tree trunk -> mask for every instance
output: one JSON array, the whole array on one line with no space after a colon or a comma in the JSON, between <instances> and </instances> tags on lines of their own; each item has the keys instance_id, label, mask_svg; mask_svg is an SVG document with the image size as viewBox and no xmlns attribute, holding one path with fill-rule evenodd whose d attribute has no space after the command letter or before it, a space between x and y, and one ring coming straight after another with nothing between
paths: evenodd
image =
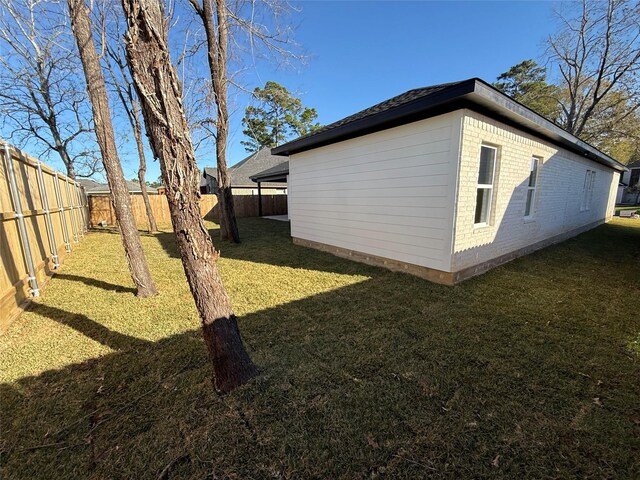
<instances>
[{"instance_id":1,"label":"tree trunk","mask_svg":"<svg viewBox=\"0 0 640 480\"><path fill-rule=\"evenodd\" d=\"M51 117L51 122L49 123L49 127L53 137L56 150L60 156L62 161L66 168L67 176L71 179L76 180L76 175L74 165L71 159L66 147L63 142L60 134L57 128L57 125L54 117Z\"/></svg>"},{"instance_id":2,"label":"tree trunk","mask_svg":"<svg viewBox=\"0 0 640 480\"><path fill-rule=\"evenodd\" d=\"M131 110L132 110L134 136L136 141L137 148L139 156L139 164L138 177L147 217L149 225L149 232L154 233L158 231L157 225L155 219L148 195L146 183L146 161L142 139L142 130L138 110L138 105L136 101L132 100Z\"/></svg>"},{"instance_id":3,"label":"tree trunk","mask_svg":"<svg viewBox=\"0 0 640 480\"><path fill-rule=\"evenodd\" d=\"M235 316L217 268L218 255L200 214L199 171L183 106L182 90L168 50L168 20L164 17L161 0L122 0L127 22L126 51L134 83L141 105L147 133L155 157L159 159L177 245L189 285L202 322L203 334L214 369L214 386L219 392L226 393L245 383L257 374L257 370L244 348Z\"/></svg>"},{"instance_id":4,"label":"tree trunk","mask_svg":"<svg viewBox=\"0 0 640 480\"><path fill-rule=\"evenodd\" d=\"M83 0L68 0L72 29L79 51L86 79L88 93L92 106L96 136L101 152L108 183L126 257L133 281L137 289L137 296L148 297L158 294L150 274L131 207L131 200L117 152L104 79L92 35L89 13Z\"/></svg>"},{"instance_id":5,"label":"tree trunk","mask_svg":"<svg viewBox=\"0 0 640 480\"><path fill-rule=\"evenodd\" d=\"M73 162L70 157L66 148L67 147L63 147L63 149L59 151L59 154L63 160L66 167L67 176L71 179L76 181L76 174Z\"/></svg>"},{"instance_id":6,"label":"tree trunk","mask_svg":"<svg viewBox=\"0 0 640 480\"><path fill-rule=\"evenodd\" d=\"M240 239L235 212L230 176L227 169L226 154L229 126L229 117L227 103L227 79L228 15L226 8L225 0L215 0L217 21L217 36L215 30L212 0L203 0L202 9L196 9L202 20L207 40L207 54L217 111L216 137L217 179L219 192L218 197L220 204L220 230L222 239L239 243Z\"/></svg>"},{"instance_id":7,"label":"tree trunk","mask_svg":"<svg viewBox=\"0 0 640 480\"><path fill-rule=\"evenodd\" d=\"M76 177L75 169L71 158L68 152L67 145L62 139L58 126L57 117L54 108L50 92L50 84L47 77L43 73L45 72L39 71L40 87L40 91L47 109L46 112L42 109L42 114L49 128L54 141L55 149L60 156L67 171L67 176L75 181Z\"/></svg>"}]
</instances>

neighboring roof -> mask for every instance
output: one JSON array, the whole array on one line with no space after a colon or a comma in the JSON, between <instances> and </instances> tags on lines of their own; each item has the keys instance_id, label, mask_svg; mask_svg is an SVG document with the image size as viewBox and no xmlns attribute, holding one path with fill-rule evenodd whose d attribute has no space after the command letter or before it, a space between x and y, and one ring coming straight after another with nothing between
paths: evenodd
<instances>
[{"instance_id":1,"label":"neighboring roof","mask_svg":"<svg viewBox=\"0 0 640 480\"><path fill-rule=\"evenodd\" d=\"M527 107L519 103L479 78L472 79L411 90L328 125L312 133L272 149L274 155L290 155L424 119L463 108L474 110L561 146L611 168L621 171L625 171L625 166Z\"/></svg>"},{"instance_id":2,"label":"neighboring roof","mask_svg":"<svg viewBox=\"0 0 640 480\"><path fill-rule=\"evenodd\" d=\"M86 179L80 178L82 179L77 179L77 182L88 192L92 189L98 188L103 186L104 185L91 179Z\"/></svg>"},{"instance_id":3,"label":"neighboring roof","mask_svg":"<svg viewBox=\"0 0 640 480\"><path fill-rule=\"evenodd\" d=\"M228 169L231 176L231 187L240 187L255 188L255 184L250 177L284 162L282 156L272 155L270 149L265 147L258 151L251 154ZM210 167L204 167L204 174L217 178L217 169ZM286 183L275 182L264 185L268 187L286 187Z\"/></svg>"},{"instance_id":4,"label":"neighboring roof","mask_svg":"<svg viewBox=\"0 0 640 480\"><path fill-rule=\"evenodd\" d=\"M217 178L217 168L215 167L204 167L204 175L206 175L210 176L214 178Z\"/></svg>"},{"instance_id":5,"label":"neighboring roof","mask_svg":"<svg viewBox=\"0 0 640 480\"><path fill-rule=\"evenodd\" d=\"M79 179L78 182L82 186L84 187L87 194L109 194L110 190L108 184L99 183L93 180L89 179ZM129 193L141 193L141 191L139 183L130 181L126 181L128 187ZM157 189L151 186L147 186L147 192L151 194L157 193Z\"/></svg>"},{"instance_id":6,"label":"neighboring roof","mask_svg":"<svg viewBox=\"0 0 640 480\"><path fill-rule=\"evenodd\" d=\"M640 160L639 160L632 162L628 164L627 163L627 168L631 169L632 168L640 168Z\"/></svg>"},{"instance_id":7,"label":"neighboring roof","mask_svg":"<svg viewBox=\"0 0 640 480\"><path fill-rule=\"evenodd\" d=\"M275 166L251 176L251 180L254 182L264 182L268 181L277 182L286 182L286 178L289 172L289 161L287 160Z\"/></svg>"}]
</instances>

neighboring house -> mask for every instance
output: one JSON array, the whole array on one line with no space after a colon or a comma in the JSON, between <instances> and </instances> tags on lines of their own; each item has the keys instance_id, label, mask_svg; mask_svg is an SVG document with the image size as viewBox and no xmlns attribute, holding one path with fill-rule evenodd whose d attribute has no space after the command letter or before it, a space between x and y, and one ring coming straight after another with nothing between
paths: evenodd
<instances>
[{"instance_id":1,"label":"neighboring house","mask_svg":"<svg viewBox=\"0 0 640 480\"><path fill-rule=\"evenodd\" d=\"M619 175L626 167L477 78L464 81L412 90L360 112L272 150L273 154L289 156L288 194L292 236L295 243L320 249L342 256L411 273L439 283L454 284L517 257L583 232L611 219Z\"/></svg>"},{"instance_id":2,"label":"neighboring house","mask_svg":"<svg viewBox=\"0 0 640 480\"><path fill-rule=\"evenodd\" d=\"M202 175L200 179L200 192L203 194L213 193L217 192L217 168L208 167L204 167Z\"/></svg>"},{"instance_id":3,"label":"neighboring house","mask_svg":"<svg viewBox=\"0 0 640 480\"><path fill-rule=\"evenodd\" d=\"M640 160L627 164L628 171L623 173L621 176L616 199L616 204L631 205L637 203L640 198L639 194L636 192L629 192L628 189L640 183Z\"/></svg>"},{"instance_id":4,"label":"neighboring house","mask_svg":"<svg viewBox=\"0 0 640 480\"><path fill-rule=\"evenodd\" d=\"M108 184L100 183L90 179L79 179L78 183L84 187L87 195L110 195L110 190ZM142 194L139 183L130 181L126 181L130 194ZM147 194L158 194L158 189L147 185Z\"/></svg>"},{"instance_id":5,"label":"neighboring house","mask_svg":"<svg viewBox=\"0 0 640 480\"><path fill-rule=\"evenodd\" d=\"M269 148L264 148L250 155L236 164L228 168L231 179L232 191L234 195L258 195L258 190L256 184L251 180L251 176L284 162L282 156L272 155ZM204 167L200 185L201 193L217 193L217 168L209 167ZM262 189L262 194L274 195L275 194L287 194L287 185L283 182L266 182L261 185Z\"/></svg>"},{"instance_id":6,"label":"neighboring house","mask_svg":"<svg viewBox=\"0 0 640 480\"><path fill-rule=\"evenodd\" d=\"M89 191L93 189L98 189L103 188L106 186L105 185L90 179L85 179L81 178L76 181L84 188L87 195Z\"/></svg>"}]
</instances>

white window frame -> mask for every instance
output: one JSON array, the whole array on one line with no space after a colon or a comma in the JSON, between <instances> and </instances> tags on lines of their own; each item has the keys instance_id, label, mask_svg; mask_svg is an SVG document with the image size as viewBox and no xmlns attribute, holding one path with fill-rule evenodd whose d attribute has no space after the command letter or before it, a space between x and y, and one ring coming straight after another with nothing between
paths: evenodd
<instances>
[{"instance_id":1,"label":"white window frame","mask_svg":"<svg viewBox=\"0 0 640 480\"><path fill-rule=\"evenodd\" d=\"M640 174L640 168L631 168L629 171L629 182L628 186L631 187L635 187L635 185L633 182L633 175L637 172ZM636 184L639 183L640 183L640 175L637 180L636 179Z\"/></svg>"},{"instance_id":2,"label":"white window frame","mask_svg":"<svg viewBox=\"0 0 640 480\"><path fill-rule=\"evenodd\" d=\"M524 218L528 220L532 219L535 215L535 207L537 194L537 190L540 168L542 164L542 158L535 156L531 156L530 170L529 177L527 177L527 190L525 198L525 213ZM537 164L535 171L534 185L530 186L531 173L533 173L533 165L535 161ZM529 194L530 190L532 192L531 197L531 203L529 206L529 212L527 215L527 199L529 198Z\"/></svg>"},{"instance_id":3,"label":"white window frame","mask_svg":"<svg viewBox=\"0 0 640 480\"><path fill-rule=\"evenodd\" d=\"M474 227L484 227L490 224L492 210L493 204L494 188L496 180L495 176L498 159L498 148L492 145L482 144L480 150L477 179L476 186L476 202L474 206ZM480 174L480 160L483 148L494 150L494 157L492 175L492 184L482 184L478 183ZM479 189L489 190L489 198L487 210L486 221L484 222L475 223L475 216L477 208L477 194Z\"/></svg>"},{"instance_id":4,"label":"white window frame","mask_svg":"<svg viewBox=\"0 0 640 480\"><path fill-rule=\"evenodd\" d=\"M589 211L590 209L592 200L596 174L596 170L587 169L584 182L582 194L582 198L580 211Z\"/></svg>"}]
</instances>

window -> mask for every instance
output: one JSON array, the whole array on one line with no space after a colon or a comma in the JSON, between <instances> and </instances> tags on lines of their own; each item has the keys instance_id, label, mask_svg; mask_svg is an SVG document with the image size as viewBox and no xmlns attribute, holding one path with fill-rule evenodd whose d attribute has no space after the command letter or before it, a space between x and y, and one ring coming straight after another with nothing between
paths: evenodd
<instances>
[{"instance_id":1,"label":"window","mask_svg":"<svg viewBox=\"0 0 640 480\"><path fill-rule=\"evenodd\" d=\"M534 213L534 206L537 181L540 159L535 157L531 159L530 169L530 173L528 181L525 211L525 217L532 217Z\"/></svg>"},{"instance_id":2,"label":"window","mask_svg":"<svg viewBox=\"0 0 640 480\"><path fill-rule=\"evenodd\" d=\"M581 211L589 210L593 194L593 190L595 182L595 178L596 172L592 170L587 170L583 187L581 207Z\"/></svg>"},{"instance_id":3,"label":"window","mask_svg":"<svg viewBox=\"0 0 640 480\"><path fill-rule=\"evenodd\" d=\"M631 169L629 185L629 187L635 187L640 181L640 168L636 168L638 169Z\"/></svg>"},{"instance_id":4,"label":"window","mask_svg":"<svg viewBox=\"0 0 640 480\"><path fill-rule=\"evenodd\" d=\"M492 202L497 152L496 148L483 145L481 148L479 170L477 186L475 220L475 225L485 225L489 223Z\"/></svg>"}]
</instances>

